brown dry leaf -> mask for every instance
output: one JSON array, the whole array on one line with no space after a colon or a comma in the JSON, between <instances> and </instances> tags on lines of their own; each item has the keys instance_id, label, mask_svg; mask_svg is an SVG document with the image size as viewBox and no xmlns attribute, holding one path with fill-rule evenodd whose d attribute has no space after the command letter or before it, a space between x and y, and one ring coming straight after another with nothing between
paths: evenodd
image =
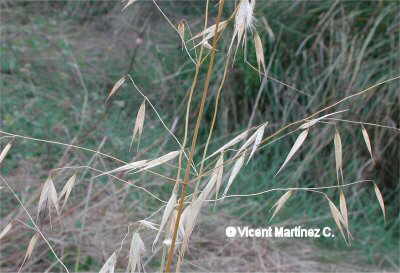
<instances>
[{"instance_id":1,"label":"brown dry leaf","mask_svg":"<svg viewBox=\"0 0 400 273\"><path fill-rule=\"evenodd\" d=\"M174 158L178 155L179 155L180 151L174 151L167 154L156 159L152 160L147 163L146 162L146 166L138 171L136 172L140 172L154 167L162 164L173 159Z\"/></svg>"},{"instance_id":2,"label":"brown dry leaf","mask_svg":"<svg viewBox=\"0 0 400 273\"><path fill-rule=\"evenodd\" d=\"M257 32L254 32L254 42L255 46L256 54L258 69L260 77L261 79L261 72L260 67L262 67L264 73L266 73L266 69L265 62L264 54L262 44L262 42Z\"/></svg>"},{"instance_id":3,"label":"brown dry leaf","mask_svg":"<svg viewBox=\"0 0 400 273\"><path fill-rule=\"evenodd\" d=\"M139 233L135 232L132 237L129 254L129 260L128 265L127 272L133 273L136 272L136 268L137 268L137 272L140 272L142 268L141 258L143 255L145 251L145 247L144 243L139 234Z\"/></svg>"},{"instance_id":4,"label":"brown dry leaf","mask_svg":"<svg viewBox=\"0 0 400 273\"><path fill-rule=\"evenodd\" d=\"M231 172L227 185L224 191L223 196L225 197L229 189L233 182L243 165L244 161L244 156L245 158L244 152L236 161Z\"/></svg>"},{"instance_id":5,"label":"brown dry leaf","mask_svg":"<svg viewBox=\"0 0 400 273\"><path fill-rule=\"evenodd\" d=\"M106 100L106 102L108 101L111 96L115 94L118 89L123 85L126 80L126 77L125 76L123 77L116 82L110 92Z\"/></svg>"},{"instance_id":6,"label":"brown dry leaf","mask_svg":"<svg viewBox=\"0 0 400 273\"><path fill-rule=\"evenodd\" d=\"M173 190L173 192L166 206L161 220L160 227L157 234L155 239L153 242L152 249L154 253L154 248L158 240L160 235L163 230L175 207L177 202L177 194L175 190Z\"/></svg>"},{"instance_id":7,"label":"brown dry leaf","mask_svg":"<svg viewBox=\"0 0 400 273\"><path fill-rule=\"evenodd\" d=\"M385 206L384 203L383 197L377 185L374 182L374 188L376 196L380 205L381 209L382 210L385 222L386 222Z\"/></svg>"},{"instance_id":8,"label":"brown dry leaf","mask_svg":"<svg viewBox=\"0 0 400 273\"><path fill-rule=\"evenodd\" d=\"M228 148L236 144L242 140L247 137L248 133L248 130L246 130L234 138L224 145L219 149L207 158L207 159L212 157L217 154L224 151Z\"/></svg>"},{"instance_id":9,"label":"brown dry leaf","mask_svg":"<svg viewBox=\"0 0 400 273\"><path fill-rule=\"evenodd\" d=\"M294 191L290 190L283 195L282 195L274 205L275 209L271 218L270 221L272 220L274 216L278 213L286 202L291 196L293 192Z\"/></svg>"},{"instance_id":10,"label":"brown dry leaf","mask_svg":"<svg viewBox=\"0 0 400 273\"><path fill-rule=\"evenodd\" d=\"M62 209L64 208L67 201L74 185L75 185L76 179L76 174L74 174L66 183L61 192L59 196L59 201L65 194L65 196L62 207L60 208Z\"/></svg>"},{"instance_id":11,"label":"brown dry leaf","mask_svg":"<svg viewBox=\"0 0 400 273\"><path fill-rule=\"evenodd\" d=\"M9 151L12 145L11 146L11 142L7 143L6 145L0 154L0 163L2 162Z\"/></svg>"},{"instance_id":12,"label":"brown dry leaf","mask_svg":"<svg viewBox=\"0 0 400 273\"><path fill-rule=\"evenodd\" d=\"M100 273L113 273L115 272L116 258L116 253L114 252L107 260L99 272Z\"/></svg>"},{"instance_id":13,"label":"brown dry leaf","mask_svg":"<svg viewBox=\"0 0 400 273\"><path fill-rule=\"evenodd\" d=\"M343 183L343 178L342 159L342 144L340 135L338 130L336 130L335 133L334 137L335 155L336 167L336 171L337 175L338 183L340 182L339 175L340 173Z\"/></svg>"},{"instance_id":14,"label":"brown dry leaf","mask_svg":"<svg viewBox=\"0 0 400 273\"><path fill-rule=\"evenodd\" d=\"M284 162L276 174L277 176L279 173L285 166L288 162L293 156L296 152L301 146L305 140L308 134L309 129L307 129L300 133L299 135L290 151L287 156Z\"/></svg>"},{"instance_id":15,"label":"brown dry leaf","mask_svg":"<svg viewBox=\"0 0 400 273\"><path fill-rule=\"evenodd\" d=\"M328 201L330 208L332 216L344 239L347 245L348 243L345 236L343 231L342 224L340 223L344 223L344 221L343 217L332 201L327 197L326 197Z\"/></svg>"},{"instance_id":16,"label":"brown dry leaf","mask_svg":"<svg viewBox=\"0 0 400 273\"><path fill-rule=\"evenodd\" d=\"M255 135L255 138L254 143L252 149L252 150L246 164L248 164L248 163L254 154L260 143L261 143L265 128L267 124L268 123L265 123L259 128L257 130L254 135Z\"/></svg>"},{"instance_id":17,"label":"brown dry leaf","mask_svg":"<svg viewBox=\"0 0 400 273\"><path fill-rule=\"evenodd\" d=\"M1 231L0 236L0 240L10 231L12 227L12 223L11 222Z\"/></svg>"},{"instance_id":18,"label":"brown dry leaf","mask_svg":"<svg viewBox=\"0 0 400 273\"><path fill-rule=\"evenodd\" d=\"M138 141L139 142L143 131L145 115L145 103L146 101L144 100L140 107L138 112L137 115L133 132L132 136L131 147L137 135Z\"/></svg>"},{"instance_id":19,"label":"brown dry leaf","mask_svg":"<svg viewBox=\"0 0 400 273\"><path fill-rule=\"evenodd\" d=\"M366 144L368 150L370 154L372 160L374 160L373 158L371 144L370 139L368 133L363 125L361 125L362 127L362 132L364 140ZM1 163L1 159L0 161Z\"/></svg>"},{"instance_id":20,"label":"brown dry leaf","mask_svg":"<svg viewBox=\"0 0 400 273\"><path fill-rule=\"evenodd\" d=\"M36 233L35 234L31 239L28 245L26 253L21 266L25 264L25 263L31 256L35 246L39 237L39 235L40 234Z\"/></svg>"}]
</instances>

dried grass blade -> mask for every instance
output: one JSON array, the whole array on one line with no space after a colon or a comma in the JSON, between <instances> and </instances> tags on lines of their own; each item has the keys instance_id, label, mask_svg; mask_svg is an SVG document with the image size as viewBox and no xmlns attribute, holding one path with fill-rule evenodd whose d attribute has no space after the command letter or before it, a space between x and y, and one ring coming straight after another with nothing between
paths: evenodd
<instances>
[{"instance_id":1,"label":"dried grass blade","mask_svg":"<svg viewBox=\"0 0 400 273\"><path fill-rule=\"evenodd\" d=\"M244 154L242 154L236 161L231 172L227 185L224 191L223 196L225 197L234 180L242 167L244 162Z\"/></svg>"},{"instance_id":2,"label":"dried grass blade","mask_svg":"<svg viewBox=\"0 0 400 273\"><path fill-rule=\"evenodd\" d=\"M167 154L156 159L152 160L146 164L146 166L138 171L139 172L149 169L162 164L173 159L174 158L181 152L179 151L174 151Z\"/></svg>"},{"instance_id":3,"label":"dried grass blade","mask_svg":"<svg viewBox=\"0 0 400 273\"><path fill-rule=\"evenodd\" d=\"M116 82L110 92L106 100L106 103L110 98L110 97L114 95L124 83L126 81L126 77L125 76L123 77Z\"/></svg>"},{"instance_id":4,"label":"dried grass blade","mask_svg":"<svg viewBox=\"0 0 400 273\"><path fill-rule=\"evenodd\" d=\"M386 223L386 218L385 207L383 197L377 185L374 182L374 187L375 193L381 208L382 212L383 212L384 220Z\"/></svg>"},{"instance_id":5,"label":"dried grass blade","mask_svg":"<svg viewBox=\"0 0 400 273\"><path fill-rule=\"evenodd\" d=\"M11 142L7 143L6 145L0 154L0 164L3 161L10 149L12 145Z\"/></svg>"},{"instance_id":6,"label":"dried grass blade","mask_svg":"<svg viewBox=\"0 0 400 273\"><path fill-rule=\"evenodd\" d=\"M272 216L270 220L271 221L274 217L281 209L283 206L291 196L293 192L294 191L290 190L283 195L282 195L274 205L275 209Z\"/></svg>"},{"instance_id":7,"label":"dried grass blade","mask_svg":"<svg viewBox=\"0 0 400 273\"><path fill-rule=\"evenodd\" d=\"M115 272L116 258L116 253L114 252L107 260L99 272L100 273L113 273Z\"/></svg>"},{"instance_id":8,"label":"dried grass blade","mask_svg":"<svg viewBox=\"0 0 400 273\"><path fill-rule=\"evenodd\" d=\"M131 145L130 145L131 147L137 135L138 143L139 143L143 131L145 115L145 102L147 101L143 101L138 111L132 136Z\"/></svg>"},{"instance_id":9,"label":"dried grass blade","mask_svg":"<svg viewBox=\"0 0 400 273\"><path fill-rule=\"evenodd\" d=\"M276 174L277 176L279 173L285 166L293 156L296 152L301 146L305 140L308 134L308 128L301 133L299 135L290 151L287 156L284 162Z\"/></svg>"},{"instance_id":10,"label":"dried grass blade","mask_svg":"<svg viewBox=\"0 0 400 273\"><path fill-rule=\"evenodd\" d=\"M1 231L0 236L0 240L10 231L12 227L12 223L11 222Z\"/></svg>"},{"instance_id":11,"label":"dried grass blade","mask_svg":"<svg viewBox=\"0 0 400 273\"><path fill-rule=\"evenodd\" d=\"M362 132L364 140L366 144L368 150L370 154L372 160L374 160L372 153L371 142L367 131L363 125L362 126ZM0 161L1 163L1 159Z\"/></svg>"},{"instance_id":12,"label":"dried grass blade","mask_svg":"<svg viewBox=\"0 0 400 273\"><path fill-rule=\"evenodd\" d=\"M253 145L252 150L246 164L248 164L248 163L254 154L260 143L261 143L265 128L267 124L263 124L255 133L255 140Z\"/></svg>"}]
</instances>

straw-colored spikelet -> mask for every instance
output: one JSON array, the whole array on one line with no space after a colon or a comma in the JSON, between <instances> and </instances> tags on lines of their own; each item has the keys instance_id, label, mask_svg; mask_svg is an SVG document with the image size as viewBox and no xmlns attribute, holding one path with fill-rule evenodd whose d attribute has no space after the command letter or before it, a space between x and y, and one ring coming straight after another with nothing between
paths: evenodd
<instances>
[{"instance_id":1,"label":"straw-colored spikelet","mask_svg":"<svg viewBox=\"0 0 400 273\"><path fill-rule=\"evenodd\" d=\"M217 154L222 152L234 145L246 138L248 134L249 130L246 130L231 140L220 148L215 152L208 157L207 158L207 159L212 157Z\"/></svg>"},{"instance_id":2,"label":"straw-colored spikelet","mask_svg":"<svg viewBox=\"0 0 400 273\"><path fill-rule=\"evenodd\" d=\"M291 196L292 195L292 191L290 190L287 192L279 198L277 202L272 206L276 208L275 209L272 215L270 220L272 220L274 217L281 209L287 201Z\"/></svg>"},{"instance_id":3,"label":"straw-colored spikelet","mask_svg":"<svg viewBox=\"0 0 400 273\"><path fill-rule=\"evenodd\" d=\"M137 171L138 172L140 172L154 167L160 165L173 159L178 155L179 155L180 151L174 151L167 154L155 159L148 162L147 162L143 168Z\"/></svg>"},{"instance_id":4,"label":"straw-colored spikelet","mask_svg":"<svg viewBox=\"0 0 400 273\"><path fill-rule=\"evenodd\" d=\"M20 269L20 271L22 267L25 263L31 256L33 252L35 246L39 237L39 234L37 233L35 233L31 239L28 245L27 250L26 252L21 266Z\"/></svg>"},{"instance_id":5,"label":"straw-colored spikelet","mask_svg":"<svg viewBox=\"0 0 400 273\"><path fill-rule=\"evenodd\" d=\"M106 100L106 103L110 98L110 97L114 95L125 82L126 81L126 77L125 76L123 77L116 82L110 92Z\"/></svg>"},{"instance_id":6,"label":"straw-colored spikelet","mask_svg":"<svg viewBox=\"0 0 400 273\"><path fill-rule=\"evenodd\" d=\"M246 164L248 163L254 154L256 150L260 144L261 143L265 128L267 124L267 123L260 126L254 134L255 136L255 138L251 153L250 154Z\"/></svg>"},{"instance_id":7,"label":"straw-colored spikelet","mask_svg":"<svg viewBox=\"0 0 400 273\"><path fill-rule=\"evenodd\" d=\"M58 200L60 201L63 196L65 196L64 199L61 209L61 211L64 207L68 199L74 185L75 185L76 179L76 174L74 174L66 183L63 188L59 195Z\"/></svg>"},{"instance_id":8,"label":"straw-colored spikelet","mask_svg":"<svg viewBox=\"0 0 400 273\"><path fill-rule=\"evenodd\" d=\"M279 173L285 166L293 156L296 152L301 146L305 140L308 134L308 130L310 129L306 129L299 135L291 149L286 158L284 162L276 174L277 176Z\"/></svg>"},{"instance_id":9,"label":"straw-colored spikelet","mask_svg":"<svg viewBox=\"0 0 400 273\"><path fill-rule=\"evenodd\" d=\"M370 154L372 160L374 160L372 152L371 143L368 133L363 125L361 125L362 132L364 140L366 144L368 151ZM0 157L0 161L1 163L1 159Z\"/></svg>"},{"instance_id":10,"label":"straw-colored spikelet","mask_svg":"<svg viewBox=\"0 0 400 273\"><path fill-rule=\"evenodd\" d=\"M236 45L236 52L240 44L245 45L247 40L247 31L252 31L254 24L255 19L253 13L255 4L255 0L250 1L248 0L240 0L240 1L236 10L235 19L234 31L230 46L228 52L230 52L233 44L235 40L237 40Z\"/></svg>"},{"instance_id":11,"label":"straw-colored spikelet","mask_svg":"<svg viewBox=\"0 0 400 273\"><path fill-rule=\"evenodd\" d=\"M347 240L344 233L342 226L342 224L345 225L345 221L341 213L340 212L331 200L327 197L326 197L328 201L332 216L336 224L340 231L342 236L347 244L348 244Z\"/></svg>"},{"instance_id":12,"label":"straw-colored spikelet","mask_svg":"<svg viewBox=\"0 0 400 273\"><path fill-rule=\"evenodd\" d=\"M122 8L122 11L126 9L126 8L138 0L122 0L122 3L126 2L125 6Z\"/></svg>"},{"instance_id":13,"label":"straw-colored spikelet","mask_svg":"<svg viewBox=\"0 0 400 273\"><path fill-rule=\"evenodd\" d=\"M203 31L194 36L190 39L190 41L201 38L203 39L194 47L198 47L199 45L203 45L207 47L207 48L211 48L211 45L209 44L209 40L214 37L214 36L216 32L217 26L218 25L214 24ZM221 21L218 26L218 33L220 33L225 29L228 24L228 21Z\"/></svg>"},{"instance_id":14,"label":"straw-colored spikelet","mask_svg":"<svg viewBox=\"0 0 400 273\"><path fill-rule=\"evenodd\" d=\"M259 68L262 68L263 72L266 73L266 70L265 61L262 43L261 39L256 31L255 33L254 31L254 41L256 53L257 63L259 74L261 79L261 69Z\"/></svg>"},{"instance_id":15,"label":"straw-colored spikelet","mask_svg":"<svg viewBox=\"0 0 400 273\"><path fill-rule=\"evenodd\" d=\"M224 191L223 196L224 197L225 197L229 189L237 175L242 167L244 163L244 159L245 155L244 153L236 160L231 172L229 179Z\"/></svg>"},{"instance_id":16,"label":"straw-colored spikelet","mask_svg":"<svg viewBox=\"0 0 400 273\"><path fill-rule=\"evenodd\" d=\"M154 251L154 248L158 240L160 235L164 228L173 212L177 202L177 194L175 190L175 188L165 208L161 221L160 227L155 239L153 242L152 250Z\"/></svg>"},{"instance_id":17,"label":"straw-colored spikelet","mask_svg":"<svg viewBox=\"0 0 400 273\"><path fill-rule=\"evenodd\" d=\"M9 151L12 145L11 146L11 142L7 143L6 145L0 154L0 163L2 162Z\"/></svg>"},{"instance_id":18,"label":"straw-colored spikelet","mask_svg":"<svg viewBox=\"0 0 400 273\"><path fill-rule=\"evenodd\" d=\"M135 232L132 237L129 254L129 260L128 265L127 272L133 273L136 272L136 267L138 272L141 272L141 270L143 266L141 261L141 257L142 257L145 251L145 248L144 243L139 234L139 233Z\"/></svg>"},{"instance_id":19,"label":"straw-colored spikelet","mask_svg":"<svg viewBox=\"0 0 400 273\"><path fill-rule=\"evenodd\" d=\"M115 272L116 258L116 253L114 252L107 260L99 272L100 273L113 273Z\"/></svg>"},{"instance_id":20,"label":"straw-colored spikelet","mask_svg":"<svg viewBox=\"0 0 400 273\"><path fill-rule=\"evenodd\" d=\"M10 223L1 231L0 236L0 240L10 231L12 227L12 223Z\"/></svg>"},{"instance_id":21,"label":"straw-colored spikelet","mask_svg":"<svg viewBox=\"0 0 400 273\"><path fill-rule=\"evenodd\" d=\"M139 143L143 131L145 115L145 103L146 101L144 100L139 109L137 115L135 122L135 125L133 131L131 143L130 147L131 147L137 135L138 143Z\"/></svg>"},{"instance_id":22,"label":"straw-colored spikelet","mask_svg":"<svg viewBox=\"0 0 400 273\"><path fill-rule=\"evenodd\" d=\"M298 128L301 129L305 129L309 128L317 123L321 120L330 116L347 111L349 110L347 109L343 110L341 110L333 113L327 114L321 117L314 119L311 120L306 122Z\"/></svg>"},{"instance_id":23,"label":"straw-colored spikelet","mask_svg":"<svg viewBox=\"0 0 400 273\"><path fill-rule=\"evenodd\" d=\"M58 215L60 211L58 203L58 199L57 194L52 178L49 176L43 186L39 200L38 209L38 213L39 215L44 206L46 203L50 211L50 208L52 204L56 210L56 211Z\"/></svg>"},{"instance_id":24,"label":"straw-colored spikelet","mask_svg":"<svg viewBox=\"0 0 400 273\"><path fill-rule=\"evenodd\" d=\"M340 135L338 130L336 130L335 133L334 140L335 154L336 168L336 172L337 176L338 184L340 183L340 177L342 180L343 183L343 178L342 159L342 143Z\"/></svg>"},{"instance_id":25,"label":"straw-colored spikelet","mask_svg":"<svg viewBox=\"0 0 400 273\"><path fill-rule=\"evenodd\" d=\"M380 206L383 213L384 219L386 222L386 217L384 201L381 193L377 185L374 182L374 188L376 196L378 200Z\"/></svg>"}]
</instances>

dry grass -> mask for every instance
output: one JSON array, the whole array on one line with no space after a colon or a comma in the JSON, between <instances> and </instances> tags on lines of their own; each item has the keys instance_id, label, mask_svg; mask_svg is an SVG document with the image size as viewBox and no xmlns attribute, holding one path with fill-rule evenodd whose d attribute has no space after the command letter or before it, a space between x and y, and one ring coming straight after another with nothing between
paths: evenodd
<instances>
[{"instance_id":1,"label":"dry grass","mask_svg":"<svg viewBox=\"0 0 400 273\"><path fill-rule=\"evenodd\" d=\"M174 126L170 126L133 75L125 75L112 86L103 101L110 103L122 89L130 87L143 102L137 109L130 146L137 140L137 151L129 162L103 151L106 136L95 150L83 146L16 134L1 130L2 139L7 141L0 154L0 164L4 165L16 144L11 145L10 138L67 148L64 154L88 151L92 156L83 163L79 160L70 160L64 165L64 157L49 171L43 171L24 195L8 177L0 176L3 186L0 190L7 191L10 200L3 220L4 226L0 234L2 249L7 260L3 266L6 271L49 271L53 270L70 272L82 270L83 264L91 268L91 264L83 258L89 253L103 263L92 265L103 273L125 268L127 272L143 271L147 268L161 272L210 271L248 272L263 271L291 272L296 271L318 272L365 271L366 267L339 263L332 264L314 260L318 249L303 244L302 240L288 240L289 248L284 246L286 240L226 240L224 230L228 223L235 225L246 225L229 217L202 213L206 207L217 206L232 199L261 195L276 191L285 192L273 205L272 219L281 211L293 195L303 191L321 197L330 210L331 216L346 243L351 245L350 221L351 213L343 190L361 184L369 184L373 189L384 217L386 213L384 198L378 186L366 179L346 183L344 167L349 163L344 159L341 125L348 122L340 116L351 109L351 101L371 95L381 87L398 82L400 75L392 75L354 92L356 76L351 77L347 92L341 97L331 98L310 113L298 116L295 120L272 125L272 121L262 120L258 126L251 128L252 116L248 128L214 149L214 131L221 109L220 101L231 72L230 67L237 65L241 45L246 67L264 81L275 81L266 67L263 44L255 26L256 1L240 0L234 8L220 0L216 8L206 3L204 27L196 35L182 23L175 23L154 0L155 7L181 40L185 57L192 66L193 78L182 103L183 122L176 122L183 130L182 136L175 133ZM251 194L228 194L244 167L257 158L258 154L281 139L298 135L275 174L280 176L299 153L310 154L305 145L321 127L333 128L334 132L328 136L335 158L337 183L326 187L281 187L271 184L267 190ZM138 146L144 132L151 129L155 121L147 121L150 111L159 125L173 141L173 145L154 154L146 154L146 148ZM76 72L85 92L79 125L79 133L90 118L84 115L90 96L78 67ZM212 120L206 131L207 140L203 146L199 145L201 129L207 125L204 120L208 101L213 101ZM361 127L361 134L372 159L374 145L362 121L352 121L348 123ZM15 244L16 240L28 242L23 257ZM397 126L368 123L374 128L387 127L397 134L400 130ZM253 66L247 58L249 50L255 50L257 67ZM131 0L124 3L124 13L134 8L137 3ZM254 36L254 49L247 49L249 34ZM362 57L356 59L354 76L359 73ZM333 201L338 196L330 190L339 191L339 207ZM216 96L209 97L212 87L216 87ZM216 18L212 18L210 10L217 11ZM376 20L374 29L382 19L383 15ZM366 51L366 42L360 51ZM314 168L309 163L304 168ZM304 249L300 254L295 248ZM167 99L174 95L166 94Z\"/></svg>"}]
</instances>

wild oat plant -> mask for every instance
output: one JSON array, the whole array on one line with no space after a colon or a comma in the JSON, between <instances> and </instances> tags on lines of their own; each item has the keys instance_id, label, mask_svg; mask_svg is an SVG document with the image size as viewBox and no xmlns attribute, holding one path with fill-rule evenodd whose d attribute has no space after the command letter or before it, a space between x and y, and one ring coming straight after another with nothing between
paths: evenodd
<instances>
[{"instance_id":1,"label":"wild oat plant","mask_svg":"<svg viewBox=\"0 0 400 273\"><path fill-rule=\"evenodd\" d=\"M341 114L352 109L341 109L343 104L374 90L379 86L397 80L400 76L393 77L343 98L297 121L283 126L266 137L264 132L271 121L266 120L261 124L253 126L253 114L250 119L248 128L214 151L209 150L217 120L221 95L231 67L242 61L235 57L241 51L249 70L259 75L261 86L271 79L264 55L264 51L260 36L257 31L255 13L257 6L256 0L238 0L230 15L226 15L225 0L219 0L217 4L206 2L203 30L193 36L187 21L174 22L168 17L155 0L152 1L169 25L174 29L181 40L182 52L193 64L195 71L190 90L185 98L186 112L184 123L184 139L179 139L163 120L143 89L142 91L131 75L124 75L115 84L105 99L106 105L121 89L131 85L143 99L135 120L131 143L125 145L132 151L139 151L142 134L146 127L146 112L153 111L167 132L179 146L178 150L168 152L158 158L148 158L142 153L141 158L130 162L123 161L113 156L79 146L23 136L1 131L3 136L1 140L7 142L0 155L0 163L6 160L7 154L11 152L16 139L21 138L26 140L65 146L71 149L84 150L119 163L119 167L105 172L86 166L87 171L97 172L91 180L107 176L144 192L163 204L156 212L128 227L128 234L123 238L131 238L128 262L125 272L145 271L143 260L150 253L162 253L160 272L180 271L189 245L191 236L201 214L201 208L208 206L217 206L229 198L246 198L247 194L228 194L238 174L260 151L276 141L293 134L298 136L276 173L277 177L301 149L308 139L310 131L319 130L319 126L328 126L333 128L333 143L337 180L332 186L308 188L280 188L270 186L265 191L251 195L266 194L275 190L283 193L273 206L272 219L292 196L301 191L315 194L324 199L334 221L344 241L350 246L352 239L349 224L349 216L344 188L363 183L369 184L375 193L384 217L385 209L382 195L377 185L372 180L363 180L345 184L342 158L343 150L340 130ZM54 182L57 172L63 171L67 168L54 169L50 172L40 191L36 214L29 211L5 177L0 176L3 186L2 191L9 189L29 218L31 228L35 233L28 243L19 271L25 270L24 266L34 253L36 244L42 239L56 258L55 264L59 263L67 273L71 270L63 261L42 230L44 224L50 225L62 216L78 179L77 173L86 167L79 167L65 183L61 191L57 191ZM124 179L141 175L148 172L173 182L169 200L161 200L153 193ZM212 118L205 145L198 145L198 136L203 122L206 102L209 97L210 83L214 74L222 74L213 104ZM115 249L101 268L99 273L111 273L115 271L121 249ZM371 140L363 122L351 122L357 126L365 142L365 146L373 161L374 157ZM157 230L152 246L146 246L141 237L141 232L146 229ZM13 227L18 224L18 220L11 220L0 233L0 241L12 235ZM335 205L335 196L330 196L324 191L335 188L339 195L339 203ZM202 88L201 99L197 109L194 104L195 91ZM126 12L135 7L135 0L127 0L122 10ZM224 66L223 71L216 71L215 66L217 57L223 58ZM172 169L173 177L155 171L157 166L164 166L163 170ZM256 66L247 60L247 53L254 50L256 55ZM206 71L204 82L200 82L200 74ZM157 212L162 212L161 221L157 220ZM195 117L195 123L190 125L191 117ZM255 48L248 48L248 44L253 44ZM378 124L367 124L371 126L382 126ZM216 18L209 18L216 12Z\"/></svg>"}]
</instances>

